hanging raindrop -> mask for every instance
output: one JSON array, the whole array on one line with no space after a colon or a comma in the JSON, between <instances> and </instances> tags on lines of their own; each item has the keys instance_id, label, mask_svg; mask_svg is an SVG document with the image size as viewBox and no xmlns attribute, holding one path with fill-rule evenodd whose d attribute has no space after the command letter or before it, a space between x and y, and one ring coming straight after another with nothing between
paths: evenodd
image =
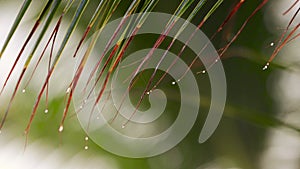
<instances>
[{"instance_id":1,"label":"hanging raindrop","mask_svg":"<svg viewBox=\"0 0 300 169\"><path fill-rule=\"evenodd\" d=\"M263 68L263 70L264 70L268 69L269 65L269 61Z\"/></svg>"},{"instance_id":2,"label":"hanging raindrop","mask_svg":"<svg viewBox=\"0 0 300 169\"><path fill-rule=\"evenodd\" d=\"M66 93L70 93L71 89L69 86L66 91Z\"/></svg>"},{"instance_id":3,"label":"hanging raindrop","mask_svg":"<svg viewBox=\"0 0 300 169\"><path fill-rule=\"evenodd\" d=\"M64 129L65 128L61 125L58 130L60 132L62 132Z\"/></svg>"}]
</instances>

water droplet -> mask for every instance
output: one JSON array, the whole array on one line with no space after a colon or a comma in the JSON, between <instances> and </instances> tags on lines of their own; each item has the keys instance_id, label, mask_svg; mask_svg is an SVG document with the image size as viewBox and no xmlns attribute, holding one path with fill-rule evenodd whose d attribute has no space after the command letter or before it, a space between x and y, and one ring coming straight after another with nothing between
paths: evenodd
<instances>
[{"instance_id":1,"label":"water droplet","mask_svg":"<svg viewBox=\"0 0 300 169\"><path fill-rule=\"evenodd\" d=\"M84 107L82 106L78 107L81 109Z\"/></svg>"},{"instance_id":2,"label":"water droplet","mask_svg":"<svg viewBox=\"0 0 300 169\"><path fill-rule=\"evenodd\" d=\"M98 115L97 117L95 118L99 120L100 119Z\"/></svg>"},{"instance_id":3,"label":"water droplet","mask_svg":"<svg viewBox=\"0 0 300 169\"><path fill-rule=\"evenodd\" d=\"M148 91L151 93L152 91L153 90Z\"/></svg>"},{"instance_id":4,"label":"water droplet","mask_svg":"<svg viewBox=\"0 0 300 169\"><path fill-rule=\"evenodd\" d=\"M264 65L263 70L265 70L269 67L267 66L265 66Z\"/></svg>"},{"instance_id":5,"label":"water droplet","mask_svg":"<svg viewBox=\"0 0 300 169\"><path fill-rule=\"evenodd\" d=\"M84 148L85 150L89 150L87 149L90 147L86 146Z\"/></svg>"},{"instance_id":6,"label":"water droplet","mask_svg":"<svg viewBox=\"0 0 300 169\"><path fill-rule=\"evenodd\" d=\"M180 82L180 79L178 79L177 82Z\"/></svg>"},{"instance_id":7,"label":"water droplet","mask_svg":"<svg viewBox=\"0 0 300 169\"><path fill-rule=\"evenodd\" d=\"M125 124L123 124L122 127L123 130L125 128Z\"/></svg>"},{"instance_id":8,"label":"water droplet","mask_svg":"<svg viewBox=\"0 0 300 169\"><path fill-rule=\"evenodd\" d=\"M61 125L58 130L60 132L62 132L64 129L65 128Z\"/></svg>"},{"instance_id":9,"label":"water droplet","mask_svg":"<svg viewBox=\"0 0 300 169\"><path fill-rule=\"evenodd\" d=\"M216 59L215 62L218 62L219 59Z\"/></svg>"},{"instance_id":10,"label":"water droplet","mask_svg":"<svg viewBox=\"0 0 300 169\"><path fill-rule=\"evenodd\" d=\"M86 136L85 139L87 141L90 139Z\"/></svg>"},{"instance_id":11,"label":"water droplet","mask_svg":"<svg viewBox=\"0 0 300 169\"><path fill-rule=\"evenodd\" d=\"M177 83L174 81L173 80L172 85L175 85Z\"/></svg>"},{"instance_id":12,"label":"water droplet","mask_svg":"<svg viewBox=\"0 0 300 169\"><path fill-rule=\"evenodd\" d=\"M268 69L269 65L269 63L268 63L263 67L263 71L264 70Z\"/></svg>"},{"instance_id":13,"label":"water droplet","mask_svg":"<svg viewBox=\"0 0 300 169\"><path fill-rule=\"evenodd\" d=\"M44 113L48 113L49 110L47 109L45 109Z\"/></svg>"},{"instance_id":14,"label":"water droplet","mask_svg":"<svg viewBox=\"0 0 300 169\"><path fill-rule=\"evenodd\" d=\"M66 93L70 93L71 89L69 86L66 91Z\"/></svg>"},{"instance_id":15,"label":"water droplet","mask_svg":"<svg viewBox=\"0 0 300 169\"><path fill-rule=\"evenodd\" d=\"M23 88L22 93L25 93L27 91L24 89Z\"/></svg>"},{"instance_id":16,"label":"water droplet","mask_svg":"<svg viewBox=\"0 0 300 169\"><path fill-rule=\"evenodd\" d=\"M206 72L206 70L204 70L203 69L202 74L205 74Z\"/></svg>"},{"instance_id":17,"label":"water droplet","mask_svg":"<svg viewBox=\"0 0 300 169\"><path fill-rule=\"evenodd\" d=\"M272 47L276 44L273 42L271 42L270 45Z\"/></svg>"},{"instance_id":18,"label":"water droplet","mask_svg":"<svg viewBox=\"0 0 300 169\"><path fill-rule=\"evenodd\" d=\"M88 101L86 99L82 102L84 102L84 104Z\"/></svg>"},{"instance_id":19,"label":"water droplet","mask_svg":"<svg viewBox=\"0 0 300 169\"><path fill-rule=\"evenodd\" d=\"M151 92L146 92L147 95L151 94L149 93Z\"/></svg>"}]
</instances>

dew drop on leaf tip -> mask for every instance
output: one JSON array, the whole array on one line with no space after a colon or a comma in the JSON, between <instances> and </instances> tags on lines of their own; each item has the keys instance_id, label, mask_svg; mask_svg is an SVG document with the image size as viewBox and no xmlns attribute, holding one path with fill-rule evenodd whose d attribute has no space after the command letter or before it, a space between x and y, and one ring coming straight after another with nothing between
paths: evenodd
<instances>
[{"instance_id":1,"label":"dew drop on leaf tip","mask_svg":"<svg viewBox=\"0 0 300 169\"><path fill-rule=\"evenodd\" d=\"M24 89L23 88L22 93L25 93L27 91Z\"/></svg>"},{"instance_id":2,"label":"dew drop on leaf tip","mask_svg":"<svg viewBox=\"0 0 300 169\"><path fill-rule=\"evenodd\" d=\"M46 114L50 111L48 109L45 109L44 113Z\"/></svg>"},{"instance_id":3,"label":"dew drop on leaf tip","mask_svg":"<svg viewBox=\"0 0 300 169\"><path fill-rule=\"evenodd\" d=\"M89 150L87 149L90 147L86 146L84 148L85 150Z\"/></svg>"},{"instance_id":4,"label":"dew drop on leaf tip","mask_svg":"<svg viewBox=\"0 0 300 169\"><path fill-rule=\"evenodd\" d=\"M90 139L86 136L85 139L87 141Z\"/></svg>"},{"instance_id":5,"label":"dew drop on leaf tip","mask_svg":"<svg viewBox=\"0 0 300 169\"><path fill-rule=\"evenodd\" d=\"M70 93L71 89L69 86L66 91L66 93Z\"/></svg>"},{"instance_id":6,"label":"dew drop on leaf tip","mask_svg":"<svg viewBox=\"0 0 300 169\"><path fill-rule=\"evenodd\" d=\"M58 130L60 132L62 132L64 129L65 128L61 125Z\"/></svg>"},{"instance_id":7,"label":"dew drop on leaf tip","mask_svg":"<svg viewBox=\"0 0 300 169\"><path fill-rule=\"evenodd\" d=\"M269 61L263 68L263 70L267 70L269 66Z\"/></svg>"}]
</instances>

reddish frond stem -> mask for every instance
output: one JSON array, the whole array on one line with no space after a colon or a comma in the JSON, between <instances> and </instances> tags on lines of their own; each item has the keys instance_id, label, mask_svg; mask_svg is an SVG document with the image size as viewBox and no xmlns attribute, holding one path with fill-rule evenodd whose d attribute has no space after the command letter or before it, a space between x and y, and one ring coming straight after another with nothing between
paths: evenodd
<instances>
[{"instance_id":1,"label":"reddish frond stem","mask_svg":"<svg viewBox=\"0 0 300 169\"><path fill-rule=\"evenodd\" d=\"M83 36L80 41L78 45L77 46L76 50L73 56L73 58L75 58L79 50L82 45L83 42L87 36L91 29L91 28L90 24L86 29L83 35Z\"/></svg>"},{"instance_id":2,"label":"reddish frond stem","mask_svg":"<svg viewBox=\"0 0 300 169\"><path fill-rule=\"evenodd\" d=\"M295 0L295 1L290 8L283 13L283 15L285 15L291 11L297 4L300 0Z\"/></svg>"},{"instance_id":3,"label":"reddish frond stem","mask_svg":"<svg viewBox=\"0 0 300 169\"><path fill-rule=\"evenodd\" d=\"M280 51L289 41L292 37L295 32L297 31L300 26L300 23L294 28L293 29L287 36L283 42L275 49L268 62L269 63L271 62ZM295 35L297 36L293 37L294 40L298 35Z\"/></svg>"},{"instance_id":4,"label":"reddish frond stem","mask_svg":"<svg viewBox=\"0 0 300 169\"><path fill-rule=\"evenodd\" d=\"M215 32L211 38L212 41L218 33L222 31L224 27L232 18L238 11L242 5L245 1L246 0L240 0L230 12L226 18L223 22L219 27L217 31ZM194 64L196 61L198 57L203 51L207 46L209 42L207 42L207 43L201 50L197 55L192 61L189 65L187 69L179 79L180 80L185 76ZM214 64L212 64L208 69L213 65ZM175 61L174 65L176 63Z\"/></svg>"},{"instance_id":5,"label":"reddish frond stem","mask_svg":"<svg viewBox=\"0 0 300 169\"><path fill-rule=\"evenodd\" d=\"M246 0L240 0L236 5L231 11L224 21L220 26L217 31L218 32L220 32L223 28L228 22L228 21L232 19L232 18L240 8L245 1Z\"/></svg>"},{"instance_id":6,"label":"reddish frond stem","mask_svg":"<svg viewBox=\"0 0 300 169\"><path fill-rule=\"evenodd\" d=\"M119 47L119 46L120 45L116 44L113 49L105 63L102 68L99 75L98 76L94 84L89 93L87 97L87 99L89 98L92 92L95 88L101 77L105 70L108 65L108 64L111 60ZM86 91L86 87L88 86L85 86L84 91Z\"/></svg>"},{"instance_id":7,"label":"reddish frond stem","mask_svg":"<svg viewBox=\"0 0 300 169\"><path fill-rule=\"evenodd\" d=\"M268 1L269 0L262 0L264 1L259 4L259 5L251 14L245 21L241 27L235 35L231 40L224 48L220 54L220 58L222 57L227 50L231 45L234 42L244 29L248 23L257 12L264 6L265 6Z\"/></svg>"},{"instance_id":8,"label":"reddish frond stem","mask_svg":"<svg viewBox=\"0 0 300 169\"><path fill-rule=\"evenodd\" d=\"M0 92L0 96L1 95L3 91L6 86L8 81L10 78L12 73L15 68L15 67L18 62L20 58L28 43L37 29L40 23L40 21L37 21L31 31L22 47L16 59L15 60L13 65L8 75Z\"/></svg>"},{"instance_id":9,"label":"reddish frond stem","mask_svg":"<svg viewBox=\"0 0 300 169\"><path fill-rule=\"evenodd\" d=\"M54 70L54 67L51 67L48 71L46 79L39 93L35 103L33 107L32 113L31 113L29 121L26 127L25 132L26 137L27 137L33 120L36 114L38 106L41 100L42 95L44 92L49 83L50 78ZM42 56L50 42L51 42L51 38L56 37L56 34L59 28L62 18L65 15L63 14L62 14L56 25L56 26L53 31L51 36L47 43L41 56ZM54 39L53 41L55 41ZM53 49L53 46L52 47Z\"/></svg>"},{"instance_id":10,"label":"reddish frond stem","mask_svg":"<svg viewBox=\"0 0 300 169\"><path fill-rule=\"evenodd\" d=\"M31 74L26 83L24 88L27 88L34 75L34 72L35 74L37 68L40 63L41 60L44 55L44 52L45 54L47 48L53 38L53 41L55 41L57 33L59 29L63 16L64 15L61 15L51 35L43 51L42 50L42 54L39 57L37 62ZM52 55L51 52L52 54L53 50L50 51L50 57ZM53 43L54 45L54 42Z\"/></svg>"},{"instance_id":11,"label":"reddish frond stem","mask_svg":"<svg viewBox=\"0 0 300 169\"><path fill-rule=\"evenodd\" d=\"M102 55L101 55L99 60L94 67L87 81L86 86L88 86L88 84L89 84L101 63L104 57L108 51L113 41L116 37L119 32L123 26L128 17L129 16L127 16L123 17L123 18L118 26L112 36L109 40L105 47L103 52Z\"/></svg>"}]
</instances>

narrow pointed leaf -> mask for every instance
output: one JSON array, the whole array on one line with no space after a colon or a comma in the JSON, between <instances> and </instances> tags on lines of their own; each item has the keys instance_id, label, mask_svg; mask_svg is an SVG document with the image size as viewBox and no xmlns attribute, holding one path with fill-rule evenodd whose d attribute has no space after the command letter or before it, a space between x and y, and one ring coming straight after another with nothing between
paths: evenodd
<instances>
[{"instance_id":1,"label":"narrow pointed leaf","mask_svg":"<svg viewBox=\"0 0 300 169\"><path fill-rule=\"evenodd\" d=\"M14 22L12 28L11 28L9 33L5 41L0 53L0 60L7 46L16 30L22 19L24 15L32 1L33 0L24 0L24 2Z\"/></svg>"}]
</instances>

